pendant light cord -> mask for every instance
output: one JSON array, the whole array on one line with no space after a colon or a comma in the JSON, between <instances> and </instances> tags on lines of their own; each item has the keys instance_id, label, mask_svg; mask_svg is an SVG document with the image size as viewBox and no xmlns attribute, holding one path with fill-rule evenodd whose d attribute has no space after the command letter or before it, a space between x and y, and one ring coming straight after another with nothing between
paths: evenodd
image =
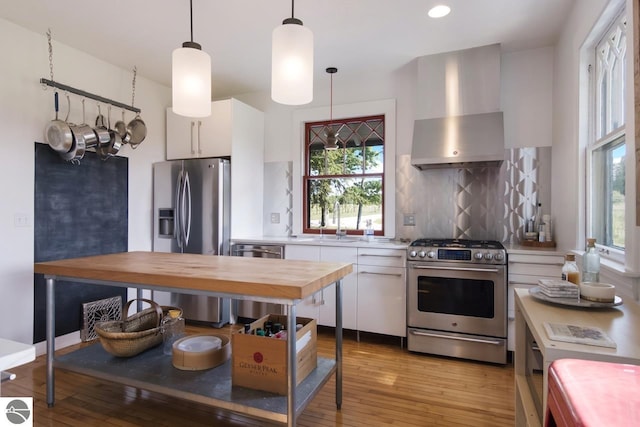
<instances>
[{"instance_id":1,"label":"pendant light cord","mask_svg":"<svg viewBox=\"0 0 640 427\"><path fill-rule=\"evenodd\" d=\"M292 0L292 4L291 11L292 9L291 16L293 20L294 17L294 1L296 0Z\"/></svg>"},{"instance_id":2,"label":"pendant light cord","mask_svg":"<svg viewBox=\"0 0 640 427\"><path fill-rule=\"evenodd\" d=\"M332 118L332 114L333 96L333 73L331 73L330 84L330 124L331 126Z\"/></svg>"},{"instance_id":3,"label":"pendant light cord","mask_svg":"<svg viewBox=\"0 0 640 427\"><path fill-rule=\"evenodd\" d=\"M193 21L192 4L192 0L190 0L190 34L191 38L190 39L193 44Z\"/></svg>"}]
</instances>

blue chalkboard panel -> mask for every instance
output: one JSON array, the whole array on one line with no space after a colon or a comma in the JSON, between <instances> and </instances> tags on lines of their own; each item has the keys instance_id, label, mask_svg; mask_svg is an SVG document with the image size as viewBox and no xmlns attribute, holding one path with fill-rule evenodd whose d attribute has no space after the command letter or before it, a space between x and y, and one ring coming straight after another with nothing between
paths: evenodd
<instances>
[{"instance_id":1,"label":"blue chalkboard panel","mask_svg":"<svg viewBox=\"0 0 640 427\"><path fill-rule=\"evenodd\" d=\"M103 162L95 153L87 152L79 165L73 165L63 160L47 144L35 143L34 244L34 261L38 262L128 251L128 157L115 157ZM82 303L120 295L124 302L126 296L126 288L57 281L55 290L56 314L56 337L82 329ZM46 289L43 275L34 274L35 293L34 302L34 343L46 339Z\"/></svg>"}]
</instances>

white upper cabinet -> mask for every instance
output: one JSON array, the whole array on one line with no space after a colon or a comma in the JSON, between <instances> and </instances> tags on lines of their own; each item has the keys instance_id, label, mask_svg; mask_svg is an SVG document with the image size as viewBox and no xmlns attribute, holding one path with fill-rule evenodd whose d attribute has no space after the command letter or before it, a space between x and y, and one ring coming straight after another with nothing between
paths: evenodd
<instances>
[{"instance_id":1,"label":"white upper cabinet","mask_svg":"<svg viewBox=\"0 0 640 427\"><path fill-rule=\"evenodd\" d=\"M167 108L167 160L179 159L233 156L234 145L246 146L248 138L253 149L263 150L263 113L235 99L231 98L223 100L212 102L212 116L201 118L193 118L181 116L173 113L171 108Z\"/></svg>"}]
</instances>

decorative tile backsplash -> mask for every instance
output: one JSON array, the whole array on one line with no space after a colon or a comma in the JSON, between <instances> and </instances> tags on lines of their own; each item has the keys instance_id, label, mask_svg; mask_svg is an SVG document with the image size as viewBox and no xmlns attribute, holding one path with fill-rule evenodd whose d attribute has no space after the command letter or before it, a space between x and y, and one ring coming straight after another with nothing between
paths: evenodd
<instances>
[{"instance_id":1,"label":"decorative tile backsplash","mask_svg":"<svg viewBox=\"0 0 640 427\"><path fill-rule=\"evenodd\" d=\"M290 236L292 233L293 215L292 196L292 162L269 162L265 163L264 172L264 211L263 232L265 236Z\"/></svg>"},{"instance_id":2,"label":"decorative tile backsplash","mask_svg":"<svg viewBox=\"0 0 640 427\"><path fill-rule=\"evenodd\" d=\"M413 240L420 237L439 238L459 238L497 240L507 243L516 243L521 239L526 221L534 215L537 202L542 203L542 213L550 213L551 187L551 147L519 148L505 150L505 159L500 167L494 166L474 168L451 168L419 170L411 165L409 154L397 157L396 176L396 238ZM264 175L264 236L288 236L292 234L293 215L292 194L292 162L265 162ZM414 215L415 226L403 226L404 215Z\"/></svg>"},{"instance_id":3,"label":"decorative tile backsplash","mask_svg":"<svg viewBox=\"0 0 640 427\"><path fill-rule=\"evenodd\" d=\"M521 148L505 150L505 160L500 167L493 166L474 168L451 168L419 170L411 165L409 155L399 156L396 171L396 221L396 238L414 239L419 237L485 239L514 243L520 239L526 220L534 214L536 205L540 200L544 212L549 213L550 191L551 147L538 148ZM406 214L414 215L416 226L403 226L403 220Z\"/></svg>"}]
</instances>

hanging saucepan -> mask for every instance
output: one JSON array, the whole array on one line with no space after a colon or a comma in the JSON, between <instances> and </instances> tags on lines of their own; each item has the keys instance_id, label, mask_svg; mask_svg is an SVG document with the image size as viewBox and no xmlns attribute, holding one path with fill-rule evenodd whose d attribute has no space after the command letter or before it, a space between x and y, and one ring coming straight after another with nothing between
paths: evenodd
<instances>
[{"instance_id":1,"label":"hanging saucepan","mask_svg":"<svg viewBox=\"0 0 640 427\"><path fill-rule=\"evenodd\" d=\"M134 150L138 145L143 142L146 137L147 131L146 125L138 113L133 120L128 123L127 128L127 133L129 136L129 144Z\"/></svg>"},{"instance_id":2,"label":"hanging saucepan","mask_svg":"<svg viewBox=\"0 0 640 427\"><path fill-rule=\"evenodd\" d=\"M96 153L103 159L107 156L106 152L107 152L110 141L110 136L109 131L105 122L105 119L101 112L100 104L98 104L98 115L96 118L96 125L94 131L97 137L97 143L95 147Z\"/></svg>"},{"instance_id":3,"label":"hanging saucepan","mask_svg":"<svg viewBox=\"0 0 640 427\"><path fill-rule=\"evenodd\" d=\"M83 116L82 123L76 127L78 133L82 134L83 138L85 142L85 149L94 148L97 144L98 139L96 134L92 128L86 123L85 116L85 100L83 97L82 102L82 112Z\"/></svg>"},{"instance_id":4,"label":"hanging saucepan","mask_svg":"<svg viewBox=\"0 0 640 427\"><path fill-rule=\"evenodd\" d=\"M122 141L120 136L117 131L113 130L111 127L110 117L111 115L111 106L109 106L108 113L108 124L110 139L109 143L105 151L106 156L102 156L103 160L117 155L122 145Z\"/></svg>"},{"instance_id":5,"label":"hanging saucepan","mask_svg":"<svg viewBox=\"0 0 640 427\"><path fill-rule=\"evenodd\" d=\"M114 128L118 133L121 138L123 144L125 144L129 142L130 137L128 133L127 132L127 125L125 121L125 113L123 108L122 113L122 119L117 121L114 126Z\"/></svg>"},{"instance_id":6,"label":"hanging saucepan","mask_svg":"<svg viewBox=\"0 0 640 427\"><path fill-rule=\"evenodd\" d=\"M64 121L58 119L59 106L58 97L58 92L56 91L54 95L55 119L47 124L45 130L45 138L50 147L57 152L62 153L67 153L72 149L73 141L73 135L70 128L65 119ZM67 115L67 119L69 110L68 108Z\"/></svg>"},{"instance_id":7,"label":"hanging saucepan","mask_svg":"<svg viewBox=\"0 0 640 427\"><path fill-rule=\"evenodd\" d=\"M79 161L84 157L85 151L85 140L84 135L79 126L72 123L68 123L72 133L74 142L71 150L67 153L61 154L61 157L65 160L72 162L74 164L79 164ZM68 104L70 105L69 95L66 95Z\"/></svg>"}]
</instances>

